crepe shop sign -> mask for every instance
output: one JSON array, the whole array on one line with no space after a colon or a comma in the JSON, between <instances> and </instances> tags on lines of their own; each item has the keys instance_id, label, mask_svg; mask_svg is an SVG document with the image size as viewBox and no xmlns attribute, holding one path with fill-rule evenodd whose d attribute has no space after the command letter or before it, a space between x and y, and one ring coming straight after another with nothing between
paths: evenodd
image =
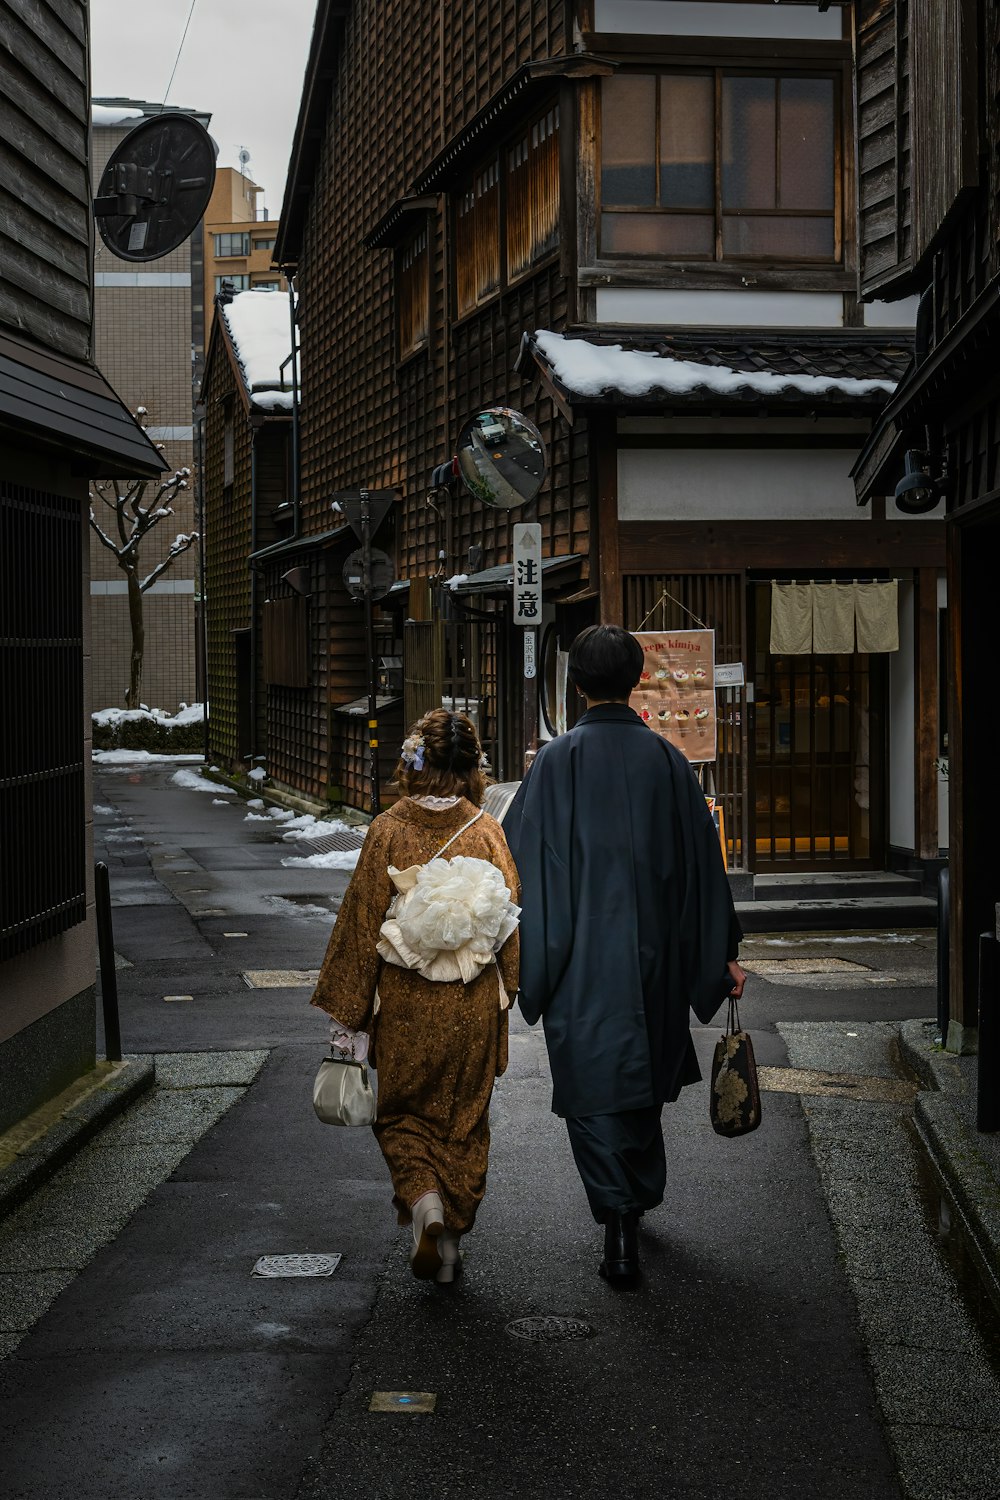
<instances>
[{"instance_id":1,"label":"crepe shop sign","mask_svg":"<svg viewBox=\"0 0 1000 1500\"><path fill-rule=\"evenodd\" d=\"M716 757L716 714L714 672L715 639L713 630L670 632L638 632L635 636L643 651L643 666L639 683L629 700L632 707L649 726L669 740L692 762L713 761Z\"/></svg>"}]
</instances>

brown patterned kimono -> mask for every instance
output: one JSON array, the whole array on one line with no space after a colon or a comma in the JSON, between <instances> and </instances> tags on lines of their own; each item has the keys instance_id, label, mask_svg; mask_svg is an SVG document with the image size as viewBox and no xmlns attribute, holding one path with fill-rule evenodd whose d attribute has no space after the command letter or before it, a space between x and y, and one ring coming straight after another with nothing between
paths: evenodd
<instances>
[{"instance_id":1,"label":"brown patterned kimono","mask_svg":"<svg viewBox=\"0 0 1000 1500\"><path fill-rule=\"evenodd\" d=\"M446 1228L458 1234L470 1230L485 1189L489 1144L488 1110L494 1081L507 1067L508 1011L501 1010L497 969L489 965L472 984L431 982L415 972L384 962L376 951L379 930L395 890L386 871L428 861L477 811L467 799L446 810L432 810L405 799L373 821L335 923L312 1002L349 1028L372 1033L372 1061L378 1076L378 1120L373 1128L390 1171L401 1222L409 1222L409 1205L428 1190L441 1193ZM500 826L486 813L449 848L447 856L458 855L487 859L501 871L515 903L520 896L517 873ZM512 999L518 984L518 932L513 933L497 957L504 984ZM377 989L380 1009L373 1015Z\"/></svg>"}]
</instances>

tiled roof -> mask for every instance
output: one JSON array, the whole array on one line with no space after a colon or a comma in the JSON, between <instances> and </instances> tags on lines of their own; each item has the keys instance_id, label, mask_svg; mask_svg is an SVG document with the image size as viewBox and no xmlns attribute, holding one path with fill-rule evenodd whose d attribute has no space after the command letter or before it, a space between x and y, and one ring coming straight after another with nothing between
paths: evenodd
<instances>
[{"instance_id":1,"label":"tiled roof","mask_svg":"<svg viewBox=\"0 0 1000 1500\"><path fill-rule=\"evenodd\" d=\"M545 382L570 406L601 406L660 411L672 407L793 407L809 410L832 407L873 412L885 405L912 358L912 336L868 330L838 330L820 334L792 330L770 331L681 330L664 332L589 330L579 338L584 347L576 352L572 336L559 340L544 332L526 339L520 369L532 359ZM698 367L705 367L705 380L698 379Z\"/></svg>"}]
</instances>

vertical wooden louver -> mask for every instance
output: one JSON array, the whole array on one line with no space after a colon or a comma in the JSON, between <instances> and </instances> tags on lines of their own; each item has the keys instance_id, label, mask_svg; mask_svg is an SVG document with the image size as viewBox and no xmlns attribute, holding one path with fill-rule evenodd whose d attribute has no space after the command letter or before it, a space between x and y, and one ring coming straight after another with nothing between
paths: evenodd
<instances>
[{"instance_id":1,"label":"vertical wooden louver","mask_svg":"<svg viewBox=\"0 0 1000 1500\"><path fill-rule=\"evenodd\" d=\"M500 286L500 202L498 161L493 160L476 172L471 188L460 196L456 206L455 234L456 288L457 312L459 316L473 309Z\"/></svg>"},{"instance_id":2,"label":"vertical wooden louver","mask_svg":"<svg viewBox=\"0 0 1000 1500\"><path fill-rule=\"evenodd\" d=\"M404 246L400 255L397 285L399 354L400 359L421 348L427 341L429 333L430 308L429 235L426 225L411 241Z\"/></svg>"},{"instance_id":3,"label":"vertical wooden louver","mask_svg":"<svg viewBox=\"0 0 1000 1500\"><path fill-rule=\"evenodd\" d=\"M508 280L523 274L531 265L557 246L558 240L559 205L559 106L554 106L507 151L507 190L506 235Z\"/></svg>"},{"instance_id":4,"label":"vertical wooden louver","mask_svg":"<svg viewBox=\"0 0 1000 1500\"><path fill-rule=\"evenodd\" d=\"M86 807L84 761L84 710L82 604L82 520L79 500L0 481L0 763L0 960L13 956L86 920Z\"/></svg>"}]
</instances>

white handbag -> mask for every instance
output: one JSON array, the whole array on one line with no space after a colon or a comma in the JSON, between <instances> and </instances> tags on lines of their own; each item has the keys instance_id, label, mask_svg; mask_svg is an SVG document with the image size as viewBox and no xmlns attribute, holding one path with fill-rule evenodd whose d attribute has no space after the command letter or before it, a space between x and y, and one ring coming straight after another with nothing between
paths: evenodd
<instances>
[{"instance_id":1,"label":"white handbag","mask_svg":"<svg viewBox=\"0 0 1000 1500\"><path fill-rule=\"evenodd\" d=\"M370 1126L376 1121L376 1099L369 1080L367 1065L349 1057L333 1055L322 1060L314 1083L313 1096L314 1110L322 1123L339 1126Z\"/></svg>"}]
</instances>

